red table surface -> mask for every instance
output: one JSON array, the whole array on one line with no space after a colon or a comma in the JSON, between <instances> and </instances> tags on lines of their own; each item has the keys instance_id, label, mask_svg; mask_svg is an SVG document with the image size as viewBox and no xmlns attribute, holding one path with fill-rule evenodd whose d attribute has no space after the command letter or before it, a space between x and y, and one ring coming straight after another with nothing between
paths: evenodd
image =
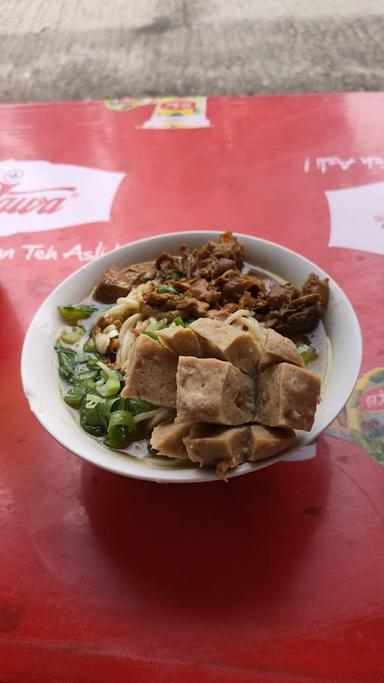
<instances>
[{"instance_id":1,"label":"red table surface","mask_svg":"<svg viewBox=\"0 0 384 683\"><path fill-rule=\"evenodd\" d=\"M331 219L324 191L382 182L384 168L355 162L345 169L334 163L323 174L313 161L320 157L356 158L384 154L384 94L313 95L307 96L209 98L207 108L210 127L190 130L146 130L140 127L151 114L151 105L127 111L112 111L103 102L61 103L0 107L1 159L40 160L126 173L114 199L110 221L34 233L23 232L0 238L1 271L0 406L2 416L0 474L0 682L62 682L125 681L174 683L178 681L253 682L344 681L366 683L384 681L384 468L356 444L325 434L319 440L316 457L305 462L282 463L245 477L202 485L161 485L118 477L81 461L47 435L30 412L19 380L19 359L24 333L37 307L56 284L81 265L78 256L62 256L77 244L90 251L102 240L105 248L167 231L202 229L229 229L270 239L303 253L330 273L348 294L359 316L364 339L363 373L383 365L383 268L380 254L328 245ZM57 249L57 258L26 258L30 244Z\"/></svg>"}]
</instances>

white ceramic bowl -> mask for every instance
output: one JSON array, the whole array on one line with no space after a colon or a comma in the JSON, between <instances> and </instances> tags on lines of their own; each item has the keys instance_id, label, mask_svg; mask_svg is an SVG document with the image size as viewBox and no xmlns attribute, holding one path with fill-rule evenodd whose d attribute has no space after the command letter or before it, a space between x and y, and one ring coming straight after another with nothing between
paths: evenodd
<instances>
[{"instance_id":1,"label":"white ceramic bowl","mask_svg":"<svg viewBox=\"0 0 384 683\"><path fill-rule=\"evenodd\" d=\"M31 409L44 428L58 441L69 450L95 465L122 475L161 482L202 482L217 479L213 470L182 468L167 468L149 465L109 449L81 429L60 395L53 347L61 324L57 312L58 305L78 302L87 296L103 272L112 265L122 266L152 260L163 250L178 254L180 244L185 243L194 248L200 245L208 239L217 239L219 232L196 231L167 234L142 240L129 244L86 265L71 275L52 292L38 310L30 326L25 339L22 356L22 379L25 393ZM340 411L350 395L357 378L361 360L362 346L359 324L350 302L337 284L330 278L330 298L324 322L332 348L332 364L321 402L318 408L313 428L309 433L299 432L293 450L309 444L324 430ZM300 286L311 271L322 277L330 277L313 263L302 256L277 244L265 240L244 235L237 235L245 247L245 260L266 269ZM230 473L230 477L245 474L275 463L285 457L287 453L259 463L244 463Z\"/></svg>"}]
</instances>

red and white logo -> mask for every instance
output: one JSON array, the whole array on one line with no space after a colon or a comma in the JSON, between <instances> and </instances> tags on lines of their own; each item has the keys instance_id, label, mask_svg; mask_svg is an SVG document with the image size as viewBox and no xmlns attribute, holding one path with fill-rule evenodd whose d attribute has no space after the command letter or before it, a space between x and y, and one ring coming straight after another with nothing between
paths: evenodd
<instances>
[{"instance_id":1,"label":"red and white logo","mask_svg":"<svg viewBox=\"0 0 384 683\"><path fill-rule=\"evenodd\" d=\"M360 397L359 401L360 409L363 411L373 412L380 411L384 411L384 389L381 385L379 387L370 389L370 390L364 392Z\"/></svg>"},{"instance_id":2,"label":"red and white logo","mask_svg":"<svg viewBox=\"0 0 384 683\"><path fill-rule=\"evenodd\" d=\"M112 204L117 190L125 174L74 165L54 164L43 161L0 161L0 236L23 232L27 233L67 227L96 222L109 221Z\"/></svg>"}]
</instances>

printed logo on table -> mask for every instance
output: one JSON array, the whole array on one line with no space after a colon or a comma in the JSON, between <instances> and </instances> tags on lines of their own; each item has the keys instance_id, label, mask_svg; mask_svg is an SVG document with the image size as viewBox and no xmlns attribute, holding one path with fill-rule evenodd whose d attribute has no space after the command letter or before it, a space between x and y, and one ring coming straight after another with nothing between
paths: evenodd
<instances>
[{"instance_id":1,"label":"printed logo on table","mask_svg":"<svg viewBox=\"0 0 384 683\"><path fill-rule=\"evenodd\" d=\"M88 223L109 221L113 201L117 190L125 174L74 165L56 164L45 161L19 161L7 160L0 163L0 237L20 232L27 233L69 227Z\"/></svg>"},{"instance_id":2,"label":"printed logo on table","mask_svg":"<svg viewBox=\"0 0 384 683\"><path fill-rule=\"evenodd\" d=\"M329 243L329 247L343 247L380 254L384 254L384 182L344 189L328 191L325 193L329 205L331 221Z\"/></svg>"}]
</instances>

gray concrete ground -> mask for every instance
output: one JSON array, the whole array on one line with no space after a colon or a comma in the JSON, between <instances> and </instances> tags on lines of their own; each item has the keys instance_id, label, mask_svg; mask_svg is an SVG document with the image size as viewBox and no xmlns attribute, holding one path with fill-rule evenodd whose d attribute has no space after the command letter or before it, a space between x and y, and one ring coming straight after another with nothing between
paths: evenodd
<instances>
[{"instance_id":1,"label":"gray concrete ground","mask_svg":"<svg viewBox=\"0 0 384 683\"><path fill-rule=\"evenodd\" d=\"M0 102L7 102L175 94L243 94L270 92L377 90L384 89L384 0L273 0L0 0Z\"/></svg>"}]
</instances>

